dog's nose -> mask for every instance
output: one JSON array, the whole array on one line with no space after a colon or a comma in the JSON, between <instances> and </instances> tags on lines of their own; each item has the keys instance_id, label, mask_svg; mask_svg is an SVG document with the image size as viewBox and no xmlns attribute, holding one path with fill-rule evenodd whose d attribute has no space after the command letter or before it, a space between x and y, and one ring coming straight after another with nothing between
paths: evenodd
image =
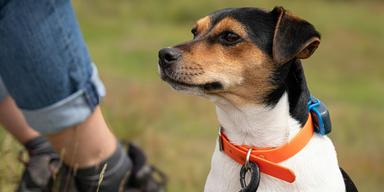
<instances>
[{"instance_id":1,"label":"dog's nose","mask_svg":"<svg viewBox=\"0 0 384 192\"><path fill-rule=\"evenodd\" d=\"M160 65L163 67L167 67L173 64L180 58L181 54L177 49L173 48L164 48L159 51L159 53Z\"/></svg>"}]
</instances>

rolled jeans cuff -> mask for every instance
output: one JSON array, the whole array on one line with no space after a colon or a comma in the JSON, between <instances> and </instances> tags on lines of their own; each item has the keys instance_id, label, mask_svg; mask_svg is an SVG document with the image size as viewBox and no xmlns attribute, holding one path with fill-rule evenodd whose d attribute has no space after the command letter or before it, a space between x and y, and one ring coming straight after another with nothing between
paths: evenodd
<instances>
[{"instance_id":1,"label":"rolled jeans cuff","mask_svg":"<svg viewBox=\"0 0 384 192\"><path fill-rule=\"evenodd\" d=\"M40 109L34 110L27 110L21 109L27 121L32 128L44 135L56 133L61 131L66 128L79 124L85 121L93 112L96 107L100 103L101 99L105 96L105 89L103 84L98 74L96 66L92 64L92 75L90 79L83 88L79 90L71 95L49 106Z\"/></svg>"}]
</instances>

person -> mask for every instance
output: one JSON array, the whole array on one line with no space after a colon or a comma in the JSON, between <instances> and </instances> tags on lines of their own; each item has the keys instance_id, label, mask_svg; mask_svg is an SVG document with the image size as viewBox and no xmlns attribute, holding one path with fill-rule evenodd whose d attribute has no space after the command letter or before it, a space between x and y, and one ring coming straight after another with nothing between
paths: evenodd
<instances>
[{"instance_id":1,"label":"person","mask_svg":"<svg viewBox=\"0 0 384 192\"><path fill-rule=\"evenodd\" d=\"M137 146L130 144L127 153L110 130L105 121L99 106L102 98L105 94L104 86L98 75L97 69L90 57L76 19L70 0L0 0L0 122L27 150L30 156L17 191L51 191L53 187L59 186L59 191L100 191L104 192L125 191L159 191L164 190L165 182L156 179L154 175L157 169L147 164L145 155Z\"/></svg>"}]
</instances>

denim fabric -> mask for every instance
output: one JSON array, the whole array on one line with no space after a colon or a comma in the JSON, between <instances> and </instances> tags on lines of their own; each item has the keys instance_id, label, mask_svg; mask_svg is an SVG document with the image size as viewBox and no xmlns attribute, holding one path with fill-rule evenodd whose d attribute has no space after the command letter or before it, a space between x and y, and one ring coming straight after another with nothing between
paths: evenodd
<instances>
[{"instance_id":1,"label":"denim fabric","mask_svg":"<svg viewBox=\"0 0 384 192\"><path fill-rule=\"evenodd\" d=\"M1 76L0 79L0 102L2 102L2 101L8 94L7 90L5 86L2 81Z\"/></svg>"},{"instance_id":2,"label":"denim fabric","mask_svg":"<svg viewBox=\"0 0 384 192\"><path fill-rule=\"evenodd\" d=\"M31 126L42 133L55 133L66 127L78 124L86 119L100 102L100 98L105 94L103 85L98 77L96 68L92 66L88 52L77 23L70 0L11 0L7 2L0 0L0 75L7 90L23 113Z\"/></svg>"}]
</instances>

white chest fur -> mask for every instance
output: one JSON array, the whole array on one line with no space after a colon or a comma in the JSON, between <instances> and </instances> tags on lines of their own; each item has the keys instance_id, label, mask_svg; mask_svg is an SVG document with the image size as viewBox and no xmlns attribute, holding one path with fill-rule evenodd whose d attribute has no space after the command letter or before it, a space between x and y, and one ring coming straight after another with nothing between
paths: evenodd
<instances>
[{"instance_id":1,"label":"white chest fur","mask_svg":"<svg viewBox=\"0 0 384 192\"><path fill-rule=\"evenodd\" d=\"M289 115L289 107L286 93L280 100L274 108L268 108L260 106L249 106L237 108L223 100L215 100L217 107L217 113L220 124L225 128L225 132L230 141L238 145L243 144L260 147L274 147L279 146L285 143L299 131L300 127L299 123ZM315 134L308 144L301 151L291 158L281 163L283 165L293 170L296 176L296 181L291 184L262 173L259 187L257 192L270 191L276 192L283 191L307 191L311 192L338 191L345 191L343 179L339 169L335 149L330 139L325 136L320 136ZM236 192L240 190L239 174L241 166L231 159L219 150L218 146L216 146L212 159L210 171L206 183L204 191L209 192Z\"/></svg>"}]
</instances>

